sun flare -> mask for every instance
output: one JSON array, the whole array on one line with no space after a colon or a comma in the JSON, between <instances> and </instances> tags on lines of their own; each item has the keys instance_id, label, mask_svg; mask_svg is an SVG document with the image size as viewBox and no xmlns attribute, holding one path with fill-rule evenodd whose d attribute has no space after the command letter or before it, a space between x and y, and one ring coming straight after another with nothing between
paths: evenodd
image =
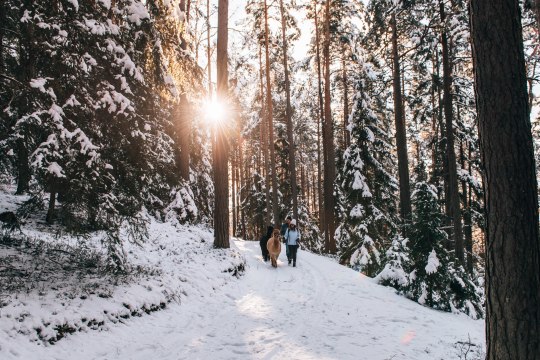
<instances>
[{"instance_id":1,"label":"sun flare","mask_svg":"<svg viewBox=\"0 0 540 360\"><path fill-rule=\"evenodd\" d=\"M224 120L226 116L227 110L226 105L221 102L217 100L211 100L206 103L204 109L205 117L208 123L214 126L220 125Z\"/></svg>"}]
</instances>

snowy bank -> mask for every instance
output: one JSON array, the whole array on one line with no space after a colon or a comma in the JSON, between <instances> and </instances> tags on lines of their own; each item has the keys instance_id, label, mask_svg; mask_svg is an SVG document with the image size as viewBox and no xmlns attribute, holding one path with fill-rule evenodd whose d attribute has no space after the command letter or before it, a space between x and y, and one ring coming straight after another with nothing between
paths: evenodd
<instances>
[{"instance_id":1,"label":"snowy bank","mask_svg":"<svg viewBox=\"0 0 540 360\"><path fill-rule=\"evenodd\" d=\"M3 236L0 244L0 306L0 357L4 358L5 354L27 358L24 351L35 347L31 342L39 346L53 344L69 334L94 330L108 330L112 324L124 323L133 317L139 317L168 307L171 302L182 304L184 297L210 293L243 274L245 260L237 249L219 250L213 249L213 234L207 229L195 226L172 225L151 220L149 227L149 239L141 246L129 243L125 246L131 270L127 275L114 275L98 271L104 261L100 239L104 234L97 232L86 238L76 237L46 232L35 221L28 221L22 228L23 234L14 233L13 237ZM13 203L20 198L2 193L0 211L13 210Z\"/></svg>"}]
</instances>

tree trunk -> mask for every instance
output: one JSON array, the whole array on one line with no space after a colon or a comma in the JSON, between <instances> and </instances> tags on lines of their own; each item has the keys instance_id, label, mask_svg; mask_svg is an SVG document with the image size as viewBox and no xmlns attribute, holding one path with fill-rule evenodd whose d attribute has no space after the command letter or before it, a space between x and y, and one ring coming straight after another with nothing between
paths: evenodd
<instances>
[{"instance_id":1,"label":"tree trunk","mask_svg":"<svg viewBox=\"0 0 540 360\"><path fill-rule=\"evenodd\" d=\"M214 219L214 247L219 248L229 248L229 223L228 158L228 140L225 132L223 128L219 127L216 130L216 136L214 154L214 180L215 196ZM228 73L227 64L228 56L227 52L228 38L228 0L219 0L218 7L217 61L217 96L220 101L226 102L228 99Z\"/></svg>"},{"instance_id":2,"label":"tree trunk","mask_svg":"<svg viewBox=\"0 0 540 360\"><path fill-rule=\"evenodd\" d=\"M212 75L211 68L211 52L210 31L210 0L207 0L206 6L207 12L206 26L207 32L207 66L208 86L208 90L209 100L212 99L212 80L211 73Z\"/></svg>"},{"instance_id":3,"label":"tree trunk","mask_svg":"<svg viewBox=\"0 0 540 360\"><path fill-rule=\"evenodd\" d=\"M29 163L29 155L27 147L23 138L19 138L16 143L17 147L17 187L16 194L22 194L26 192L29 188L29 184L31 175Z\"/></svg>"},{"instance_id":4,"label":"tree trunk","mask_svg":"<svg viewBox=\"0 0 540 360\"><path fill-rule=\"evenodd\" d=\"M37 56L35 46L34 33L35 29L32 21L28 22L20 22L20 40L19 45L20 55L20 64L18 74L18 80L22 83L27 84L34 78ZM26 192L29 188L29 184L31 176L31 171L29 163L29 157L32 150L28 148L27 136L26 138L25 129L21 129L20 136L16 143L17 151L17 189L16 194L21 194ZM33 1L27 0L22 3L20 10L21 18L27 10L31 13L34 9ZM25 104L30 107L30 98L25 98ZM3 23L1 26L5 26Z\"/></svg>"},{"instance_id":5,"label":"tree trunk","mask_svg":"<svg viewBox=\"0 0 540 360\"><path fill-rule=\"evenodd\" d=\"M325 33L324 53L325 69L325 82L324 105L325 121L323 129L323 140L324 150L326 154L326 161L324 181L325 217L326 232L328 237L328 246L325 251L332 254L336 253L335 231L334 202L335 157L334 146L333 123L330 104L331 104L330 73L330 7L331 5L330 0L326 0Z\"/></svg>"},{"instance_id":6,"label":"tree trunk","mask_svg":"<svg viewBox=\"0 0 540 360\"><path fill-rule=\"evenodd\" d=\"M462 180L461 183L462 187L464 212L464 234L465 238L466 262L466 268L471 275L473 272L472 240L471 204L470 194L471 196L471 186L467 184L466 180ZM462 141L460 145L460 154L461 168L464 169L466 168L465 161L465 143ZM471 174L470 157L470 152L469 155L468 161L469 167L469 174ZM459 108L458 113L459 115Z\"/></svg>"},{"instance_id":7,"label":"tree trunk","mask_svg":"<svg viewBox=\"0 0 540 360\"><path fill-rule=\"evenodd\" d=\"M398 159L398 168L400 192L400 210L402 219L406 222L410 221L411 217L411 198L409 178L409 171L407 147L406 131L401 84L401 74L399 57L398 52L397 26L395 14L393 12L391 20L392 40L393 70L393 93L396 131L396 140Z\"/></svg>"},{"instance_id":8,"label":"tree trunk","mask_svg":"<svg viewBox=\"0 0 540 360\"><path fill-rule=\"evenodd\" d=\"M456 156L454 146L453 119L452 81L452 66L450 56L450 49L444 24L446 20L446 16L443 1L440 2L440 15L443 28L441 35L441 39L443 63L443 77L444 109L446 124L446 154L448 165L448 190L450 217L453 223L453 236L456 258L461 265L464 265L464 249L462 228L459 193L457 174Z\"/></svg>"},{"instance_id":9,"label":"tree trunk","mask_svg":"<svg viewBox=\"0 0 540 360\"><path fill-rule=\"evenodd\" d=\"M187 89L183 88L180 96L178 108L178 116L177 120L178 122L180 149L179 169L181 178L186 182L189 182L189 177L190 149L191 122L190 105L186 93ZM184 35L187 31L187 16L184 21L182 31L180 37L180 48L185 51L187 48L187 42ZM185 13L186 9L186 4L185 0L180 0L180 10Z\"/></svg>"},{"instance_id":10,"label":"tree trunk","mask_svg":"<svg viewBox=\"0 0 540 360\"><path fill-rule=\"evenodd\" d=\"M236 206L237 188L237 183L236 170L237 166L236 161L236 148L232 153L231 166L232 186L231 191L232 213L232 235L236 237L237 216L236 214L237 210Z\"/></svg>"},{"instance_id":11,"label":"tree trunk","mask_svg":"<svg viewBox=\"0 0 540 360\"><path fill-rule=\"evenodd\" d=\"M55 215L56 195L56 190L52 189L51 188L50 192L48 210L46 216L46 223L51 225L54 221Z\"/></svg>"},{"instance_id":12,"label":"tree trunk","mask_svg":"<svg viewBox=\"0 0 540 360\"><path fill-rule=\"evenodd\" d=\"M190 109L191 107L187 99L186 94L180 94L180 101L178 107L178 112L177 121L179 122L178 127L178 131L180 146L179 170L181 178L186 182L189 182L190 164L190 150L191 118Z\"/></svg>"},{"instance_id":13,"label":"tree trunk","mask_svg":"<svg viewBox=\"0 0 540 360\"><path fill-rule=\"evenodd\" d=\"M265 13L265 50L266 72L266 85L267 89L266 94L267 100L266 102L267 108L268 138L270 158L270 169L272 181L272 203L273 223L276 228L279 224L280 218L278 204L278 195L276 165L275 157L274 140L273 113L273 107L271 91L270 65L269 54L269 39L268 16L268 11L267 0L264 1Z\"/></svg>"},{"instance_id":14,"label":"tree trunk","mask_svg":"<svg viewBox=\"0 0 540 360\"><path fill-rule=\"evenodd\" d=\"M471 0L470 5L472 42L481 157L484 169L483 178L485 189L486 223L486 298L487 308L486 331L488 360L537 360L540 352L540 252L537 185L531 127L528 112L525 65L519 2L515 0Z\"/></svg>"},{"instance_id":15,"label":"tree trunk","mask_svg":"<svg viewBox=\"0 0 540 360\"><path fill-rule=\"evenodd\" d=\"M290 179L293 207L293 218L298 219L298 202L297 198L298 194L296 174L295 150L293 133L292 110L290 96L290 86L288 64L288 56L287 52L288 48L286 34L286 25L285 12L283 4L283 0L280 0L281 24L282 22L283 60L285 81L286 101L286 111L287 135L289 146L289 155Z\"/></svg>"},{"instance_id":16,"label":"tree trunk","mask_svg":"<svg viewBox=\"0 0 540 360\"><path fill-rule=\"evenodd\" d=\"M318 96L319 104L318 113L319 117L317 120L317 161L318 165L317 170L317 178L318 182L317 186L318 194L318 205L319 223L320 229L324 230L325 234L325 248L328 248L328 240L325 229L326 229L324 218L323 189L323 183L322 172L323 164L326 164L326 155L324 154L321 160L321 124L324 124L324 111L322 91L321 66L319 29L318 22L317 2L315 0L314 5L314 19L315 23L316 51L317 75L318 85Z\"/></svg>"},{"instance_id":17,"label":"tree trunk","mask_svg":"<svg viewBox=\"0 0 540 360\"><path fill-rule=\"evenodd\" d=\"M266 120L266 116L267 110L265 102L265 95L263 83L263 73L262 62L261 47L259 47L259 56L260 80L261 106L263 110L261 115L261 136L260 141L262 145L262 148L264 160L265 191L266 212L265 213L265 227L270 225L271 206L270 195L270 181L268 145L268 139L267 130L268 124ZM261 171L261 177L263 174ZM265 231L264 227L262 231Z\"/></svg>"},{"instance_id":18,"label":"tree trunk","mask_svg":"<svg viewBox=\"0 0 540 360\"><path fill-rule=\"evenodd\" d=\"M0 74L4 74L4 48L3 48L5 32L6 22L5 1L6 0L0 0L0 24L2 24L0 27Z\"/></svg>"},{"instance_id":19,"label":"tree trunk","mask_svg":"<svg viewBox=\"0 0 540 360\"><path fill-rule=\"evenodd\" d=\"M472 225L472 210L471 206L472 198L472 187L470 184L468 187L468 192L465 196L466 200L466 211L464 219L465 226L465 244L467 252L467 267L468 271L472 274L474 269L473 244ZM472 145L468 144L468 172L472 177L471 154L471 146Z\"/></svg>"},{"instance_id":20,"label":"tree trunk","mask_svg":"<svg viewBox=\"0 0 540 360\"><path fill-rule=\"evenodd\" d=\"M350 144L350 134L347 128L348 124L349 110L348 82L347 66L345 56L346 58L346 48L347 47L343 46L342 61L342 70L343 92L343 149L346 149Z\"/></svg>"}]
</instances>

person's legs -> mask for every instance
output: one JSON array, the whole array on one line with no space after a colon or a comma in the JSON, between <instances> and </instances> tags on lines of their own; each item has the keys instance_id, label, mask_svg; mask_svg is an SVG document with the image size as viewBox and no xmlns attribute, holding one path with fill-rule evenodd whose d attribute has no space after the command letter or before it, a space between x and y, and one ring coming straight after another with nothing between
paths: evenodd
<instances>
[{"instance_id":1,"label":"person's legs","mask_svg":"<svg viewBox=\"0 0 540 360\"><path fill-rule=\"evenodd\" d=\"M288 261L289 266L291 263L290 247L289 245L286 245L286 254Z\"/></svg>"},{"instance_id":2,"label":"person's legs","mask_svg":"<svg viewBox=\"0 0 540 360\"><path fill-rule=\"evenodd\" d=\"M267 260L268 262L269 254L266 246L267 245L262 242L260 242L260 245L263 259L266 263Z\"/></svg>"},{"instance_id":3,"label":"person's legs","mask_svg":"<svg viewBox=\"0 0 540 360\"><path fill-rule=\"evenodd\" d=\"M292 262L293 260L293 267L297 266L296 265L296 263L297 255L298 245L291 245L290 247Z\"/></svg>"}]
</instances>

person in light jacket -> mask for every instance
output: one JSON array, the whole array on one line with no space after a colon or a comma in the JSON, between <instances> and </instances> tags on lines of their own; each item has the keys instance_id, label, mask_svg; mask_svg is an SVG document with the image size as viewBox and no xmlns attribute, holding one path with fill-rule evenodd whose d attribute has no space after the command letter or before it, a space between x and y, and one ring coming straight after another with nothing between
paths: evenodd
<instances>
[{"instance_id":1,"label":"person in light jacket","mask_svg":"<svg viewBox=\"0 0 540 360\"><path fill-rule=\"evenodd\" d=\"M296 225L296 219L292 219L290 222L289 227L286 232L284 236L285 238L285 242L289 251L290 256L288 259L288 264L290 265L292 260L293 267L296 267L297 253L301 237L300 233Z\"/></svg>"},{"instance_id":2,"label":"person in light jacket","mask_svg":"<svg viewBox=\"0 0 540 360\"><path fill-rule=\"evenodd\" d=\"M285 245L286 251L286 255L289 263L289 265L291 261L290 256L290 252L285 239L285 235L289 227L290 221L291 223L292 217L288 215L284 223L282 225L281 223L280 234L283 238L283 242Z\"/></svg>"}]
</instances>

